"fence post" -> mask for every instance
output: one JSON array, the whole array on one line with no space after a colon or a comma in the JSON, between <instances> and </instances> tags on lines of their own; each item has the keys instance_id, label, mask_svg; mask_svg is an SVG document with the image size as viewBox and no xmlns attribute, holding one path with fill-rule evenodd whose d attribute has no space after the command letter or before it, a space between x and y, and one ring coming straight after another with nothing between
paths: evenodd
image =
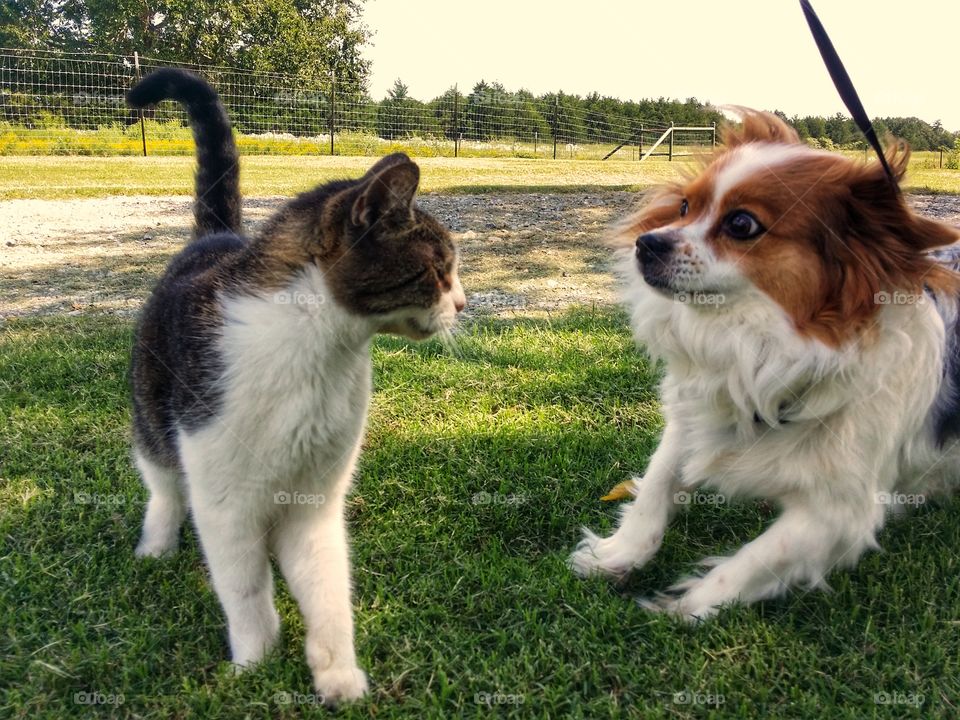
<instances>
[{"instance_id":1,"label":"fence post","mask_svg":"<svg viewBox=\"0 0 960 720\"><path fill-rule=\"evenodd\" d=\"M715 150L716 144L716 121L712 122L712 149Z\"/></svg>"},{"instance_id":2,"label":"fence post","mask_svg":"<svg viewBox=\"0 0 960 720\"><path fill-rule=\"evenodd\" d=\"M330 97L329 120L330 144L330 155L333 156L335 151L334 141L335 123L336 91L336 62L334 62L331 69L331 88Z\"/></svg>"},{"instance_id":3,"label":"fence post","mask_svg":"<svg viewBox=\"0 0 960 720\"><path fill-rule=\"evenodd\" d=\"M558 128L559 106L559 96L555 96L555 101L553 122L553 159L555 160L557 156L557 140Z\"/></svg>"},{"instance_id":4,"label":"fence post","mask_svg":"<svg viewBox=\"0 0 960 720\"><path fill-rule=\"evenodd\" d=\"M672 162L674 151L674 133L672 129L674 126L674 122L671 121L670 125L669 146L669 153L668 160Z\"/></svg>"},{"instance_id":5,"label":"fence post","mask_svg":"<svg viewBox=\"0 0 960 720\"><path fill-rule=\"evenodd\" d=\"M458 158L459 148L459 108L458 85L454 84L454 115L453 132L454 148L455 152L454 156Z\"/></svg>"},{"instance_id":6,"label":"fence post","mask_svg":"<svg viewBox=\"0 0 960 720\"><path fill-rule=\"evenodd\" d=\"M537 152L538 142L538 132L536 129L534 132L534 155L536 156Z\"/></svg>"},{"instance_id":7,"label":"fence post","mask_svg":"<svg viewBox=\"0 0 960 720\"><path fill-rule=\"evenodd\" d=\"M644 124L641 122L640 129L638 148L638 161L642 157L643 151L643 140Z\"/></svg>"},{"instance_id":8,"label":"fence post","mask_svg":"<svg viewBox=\"0 0 960 720\"><path fill-rule=\"evenodd\" d=\"M147 157L147 151L145 137L145 128L144 113L142 107L138 111L141 130L142 148L143 157ZM139 57L138 52L134 51L134 61L136 78L138 82L141 78L141 72L139 62Z\"/></svg>"}]
</instances>

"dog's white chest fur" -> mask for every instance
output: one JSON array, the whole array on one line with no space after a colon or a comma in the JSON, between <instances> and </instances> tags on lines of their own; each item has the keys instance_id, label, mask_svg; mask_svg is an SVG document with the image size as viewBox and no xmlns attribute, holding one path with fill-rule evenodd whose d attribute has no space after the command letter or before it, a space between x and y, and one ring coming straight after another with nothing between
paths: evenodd
<instances>
[{"instance_id":1,"label":"dog's white chest fur","mask_svg":"<svg viewBox=\"0 0 960 720\"><path fill-rule=\"evenodd\" d=\"M828 479L851 473L876 479L870 493L890 491L898 477L909 477L908 465L920 458L917 450L924 442L923 428L938 386L942 363L943 326L932 307L890 307L881 314L878 338L868 347L833 349L799 338L784 317L767 302L743 303L737 314L694 312L668 300L647 296L634 312L634 329L650 351L668 362L662 390L666 420L683 428L682 482L690 487L706 483L724 494L778 498L797 493L863 493L868 488L848 487Z\"/></svg>"}]
</instances>

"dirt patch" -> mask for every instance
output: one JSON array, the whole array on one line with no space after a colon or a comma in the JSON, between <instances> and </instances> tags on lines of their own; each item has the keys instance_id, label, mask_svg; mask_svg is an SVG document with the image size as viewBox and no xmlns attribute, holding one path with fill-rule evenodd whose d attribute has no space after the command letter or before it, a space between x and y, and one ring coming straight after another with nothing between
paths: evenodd
<instances>
[{"instance_id":1,"label":"dirt patch","mask_svg":"<svg viewBox=\"0 0 960 720\"><path fill-rule=\"evenodd\" d=\"M111 197L67 201L15 200L0 202L0 317L57 314L103 313L132 314L137 310L170 257L189 239L190 198L182 197ZM610 253L601 242L606 227L635 203L635 195L623 192L582 194L426 195L420 202L453 230L462 250L462 274L473 315L545 314L572 304L608 304L615 301L615 290L609 271ZM910 199L920 213L960 225L960 196L918 195ZM253 232L284 198L253 198L244 203L247 230Z\"/></svg>"}]
</instances>

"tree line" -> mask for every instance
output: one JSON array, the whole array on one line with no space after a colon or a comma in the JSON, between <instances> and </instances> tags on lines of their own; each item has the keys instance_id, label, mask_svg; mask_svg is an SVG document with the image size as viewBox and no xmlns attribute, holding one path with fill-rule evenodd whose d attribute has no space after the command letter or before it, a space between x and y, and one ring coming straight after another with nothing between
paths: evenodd
<instances>
[{"instance_id":1,"label":"tree line","mask_svg":"<svg viewBox=\"0 0 960 720\"><path fill-rule=\"evenodd\" d=\"M865 147L863 136L852 119L839 113L831 117L809 116L796 116L788 118L784 113L776 113L795 128L802 139L826 149L859 149ZM874 126L880 138L889 134L907 141L914 150L952 150L960 140L960 132L951 132L944 128L939 119L932 124L915 117L882 117L873 119Z\"/></svg>"},{"instance_id":2,"label":"tree line","mask_svg":"<svg viewBox=\"0 0 960 720\"><path fill-rule=\"evenodd\" d=\"M660 131L670 124L708 126L723 119L721 113L692 97L684 101L664 98L636 101L625 101L593 93L581 96L559 92L536 95L526 90L509 91L499 82L480 81L466 94L453 87L426 103L412 98L407 85L398 79L382 101L376 102L375 125L377 134L388 139L412 135L454 138L483 141L510 138L528 142L556 137L563 142L636 142L640 140L640 130Z\"/></svg>"},{"instance_id":3,"label":"tree line","mask_svg":"<svg viewBox=\"0 0 960 720\"><path fill-rule=\"evenodd\" d=\"M129 56L134 52L172 62L233 67L253 73L277 73L301 88L329 89L334 75L341 105L347 112L337 119L337 128L375 132L386 139L410 135L487 140L510 137L527 141L556 136L561 141L631 142L638 139L641 128L652 131L667 124L706 126L723 121L717 108L693 98L678 100L665 98L625 101L592 93L582 96L559 92L536 95L525 90L509 91L501 83L480 81L467 93L454 87L426 102L412 98L406 85L399 79L380 101L368 96L370 65L361 55L372 34L362 21L363 0L5 0L0 7L0 47L102 53ZM270 99L257 91L238 110L239 118L274 116L277 130L299 133L322 131L329 107L326 95L321 92L311 98L311 113L304 113L295 100L263 109ZM851 119L839 114L829 117L784 115L778 112L808 143L825 148L862 148L862 137ZM938 120L932 124L915 117L888 117L875 120L878 132L904 138L917 150L953 148L960 139L960 133L947 131ZM35 100L24 96L15 101L28 106ZM21 107L16 108L19 118L30 115ZM64 116L70 125L69 110L64 101Z\"/></svg>"},{"instance_id":4,"label":"tree line","mask_svg":"<svg viewBox=\"0 0 960 720\"><path fill-rule=\"evenodd\" d=\"M589 139L605 142L623 142L638 139L641 128L645 129L644 142L648 141L651 132L661 131L668 125L703 127L722 123L725 117L716 107L692 97L682 101L665 98L625 101L593 93L583 96L561 93L547 93L536 96L525 90L511 92L498 82L479 81L468 94L460 94L455 87L425 103L410 97L408 86L398 79L376 107L376 130L381 137L392 138L410 134L460 136L469 139L486 140L507 136L529 141L537 134L542 138L551 137L555 129L562 142ZM801 139L814 146L829 149L859 149L865 147L863 137L853 120L839 113L831 117L809 116L788 117L781 111L773 112L796 129ZM940 121L930 123L915 117L884 117L873 120L880 137L890 134L907 141L914 150L953 150L960 141L960 132L947 131Z\"/></svg>"}]
</instances>

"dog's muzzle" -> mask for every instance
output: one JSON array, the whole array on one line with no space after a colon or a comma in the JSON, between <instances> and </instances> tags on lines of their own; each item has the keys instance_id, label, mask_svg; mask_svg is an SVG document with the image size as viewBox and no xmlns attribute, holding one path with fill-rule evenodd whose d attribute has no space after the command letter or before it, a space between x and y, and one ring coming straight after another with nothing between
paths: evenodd
<instances>
[{"instance_id":1,"label":"dog's muzzle","mask_svg":"<svg viewBox=\"0 0 960 720\"><path fill-rule=\"evenodd\" d=\"M677 244L676 236L671 232L651 232L641 235L636 241L636 254L642 275L647 283L658 288L664 288L669 287L670 261Z\"/></svg>"}]
</instances>

